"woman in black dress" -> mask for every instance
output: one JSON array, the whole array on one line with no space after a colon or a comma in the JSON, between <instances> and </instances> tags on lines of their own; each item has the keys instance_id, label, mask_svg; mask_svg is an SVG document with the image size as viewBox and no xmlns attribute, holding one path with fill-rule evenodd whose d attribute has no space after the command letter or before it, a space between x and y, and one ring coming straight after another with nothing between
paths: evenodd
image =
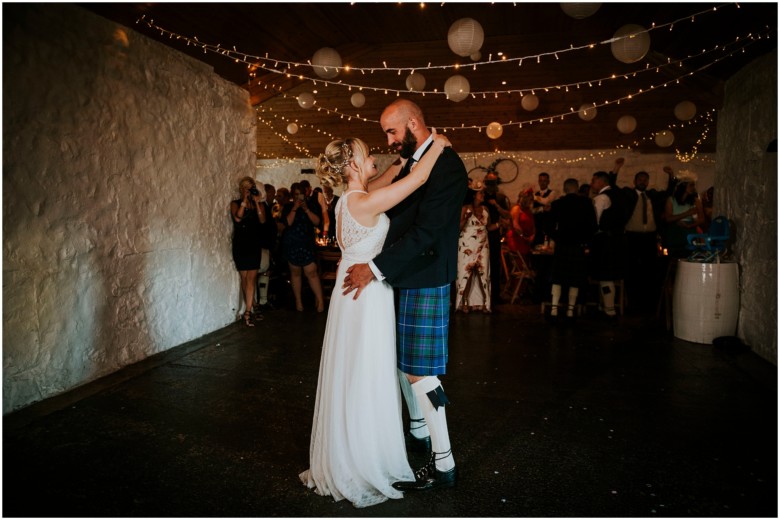
<instances>
[{"instance_id":1,"label":"woman in black dress","mask_svg":"<svg viewBox=\"0 0 780 520\"><path fill-rule=\"evenodd\" d=\"M261 259L261 244L260 240L261 226L266 220L265 211L261 193L257 188L254 180L250 177L243 177L239 182L240 198L231 202L230 207L234 228L232 243L232 254L236 268L239 272L241 280L241 288L245 304L244 321L247 326L254 327L252 311L257 274Z\"/></svg>"},{"instance_id":2,"label":"woman in black dress","mask_svg":"<svg viewBox=\"0 0 780 520\"><path fill-rule=\"evenodd\" d=\"M301 294L302 282L302 272L306 277L315 297L317 312L324 312L324 299L316 261L315 226L319 226L321 221L319 206L313 209L315 202L306 202L304 190L298 183L294 183L290 190L292 200L283 207L281 221L287 226L282 238L284 253L290 269L290 280L298 312L303 310L303 306Z\"/></svg>"}]
</instances>

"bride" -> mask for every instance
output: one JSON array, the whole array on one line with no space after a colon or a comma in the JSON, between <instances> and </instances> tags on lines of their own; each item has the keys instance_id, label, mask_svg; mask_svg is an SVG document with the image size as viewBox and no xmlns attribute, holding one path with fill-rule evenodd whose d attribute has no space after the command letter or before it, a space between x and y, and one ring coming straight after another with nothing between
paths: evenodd
<instances>
[{"instance_id":1,"label":"bride","mask_svg":"<svg viewBox=\"0 0 780 520\"><path fill-rule=\"evenodd\" d=\"M330 303L323 344L310 445L310 468L299 475L303 483L318 494L351 501L355 507L367 507L404 495L392 487L393 482L415 480L407 460L402 423L400 392L397 378L393 289L385 282L370 283L363 291L359 301L340 292L346 270L351 265L369 261L381 251L389 225L389 218L383 213L397 204L425 183L439 155L451 143L433 130L433 151L425 154L406 176L368 193L366 184L377 175L375 162L363 140L355 138L332 141L320 157L317 172L323 185L337 186L346 183L346 189L336 205L336 234L342 257ZM397 162L381 177L394 176L404 171L405 162Z\"/></svg>"}]
</instances>

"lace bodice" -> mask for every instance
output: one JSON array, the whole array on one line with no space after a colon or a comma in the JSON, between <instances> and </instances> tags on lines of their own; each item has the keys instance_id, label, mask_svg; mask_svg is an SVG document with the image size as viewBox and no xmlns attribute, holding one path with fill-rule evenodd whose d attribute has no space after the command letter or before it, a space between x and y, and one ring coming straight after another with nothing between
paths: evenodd
<instances>
[{"instance_id":1,"label":"lace bodice","mask_svg":"<svg viewBox=\"0 0 780 520\"><path fill-rule=\"evenodd\" d=\"M378 223L372 227L366 227L357 222L351 214L348 207L347 202L350 194L357 192L353 190L345 193L340 197L335 210L337 218L337 236L343 256L354 262L366 262L372 259L381 252L389 227L389 219L384 213L380 215Z\"/></svg>"}]
</instances>

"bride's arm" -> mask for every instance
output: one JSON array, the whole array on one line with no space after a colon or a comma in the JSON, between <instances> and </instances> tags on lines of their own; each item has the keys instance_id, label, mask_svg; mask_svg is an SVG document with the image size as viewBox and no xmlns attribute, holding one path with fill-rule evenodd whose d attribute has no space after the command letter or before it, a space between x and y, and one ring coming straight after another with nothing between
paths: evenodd
<instances>
[{"instance_id":1,"label":"bride's arm","mask_svg":"<svg viewBox=\"0 0 780 520\"><path fill-rule=\"evenodd\" d=\"M399 174L406 162L399 157L396 161L395 161L380 175L371 180L368 185L368 191L371 192L391 184L392 180Z\"/></svg>"},{"instance_id":2,"label":"bride's arm","mask_svg":"<svg viewBox=\"0 0 780 520\"><path fill-rule=\"evenodd\" d=\"M413 166L412 171L402 179L386 186L369 192L368 196L364 197L361 204L367 212L377 215L386 211L396 205L426 182L435 164L445 147L452 145L445 136L437 134L434 127L433 132L434 139L430 149L423 156L417 164Z\"/></svg>"}]
</instances>

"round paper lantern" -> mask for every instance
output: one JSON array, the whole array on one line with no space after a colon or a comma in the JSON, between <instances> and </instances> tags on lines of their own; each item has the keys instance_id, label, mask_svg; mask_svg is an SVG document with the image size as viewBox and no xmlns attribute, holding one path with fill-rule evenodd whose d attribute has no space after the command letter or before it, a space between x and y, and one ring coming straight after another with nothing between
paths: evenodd
<instances>
[{"instance_id":1,"label":"round paper lantern","mask_svg":"<svg viewBox=\"0 0 780 520\"><path fill-rule=\"evenodd\" d=\"M305 92L298 95L296 99L297 99L298 103L302 108L307 109L311 108L314 105L315 101L313 94Z\"/></svg>"},{"instance_id":2,"label":"round paper lantern","mask_svg":"<svg viewBox=\"0 0 780 520\"><path fill-rule=\"evenodd\" d=\"M533 94L529 94L521 97L521 105L524 110L528 111L532 111L536 109L539 104L539 100L537 96Z\"/></svg>"},{"instance_id":3,"label":"round paper lantern","mask_svg":"<svg viewBox=\"0 0 780 520\"><path fill-rule=\"evenodd\" d=\"M336 77L339 73L338 68L342 66L342 61L338 52L334 49L328 47L324 47L315 52L312 58L311 62L315 73L322 78L329 79Z\"/></svg>"},{"instance_id":4,"label":"round paper lantern","mask_svg":"<svg viewBox=\"0 0 780 520\"><path fill-rule=\"evenodd\" d=\"M299 128L297 124L295 123L289 123L287 127L287 132L292 135L293 135L297 132Z\"/></svg>"},{"instance_id":5,"label":"round paper lantern","mask_svg":"<svg viewBox=\"0 0 780 520\"><path fill-rule=\"evenodd\" d=\"M454 22L451 26L448 32L448 44L450 48L455 54L465 57L475 53L480 50L484 40L484 32L480 24L475 20L471 18L463 18Z\"/></svg>"},{"instance_id":6,"label":"round paper lantern","mask_svg":"<svg viewBox=\"0 0 780 520\"><path fill-rule=\"evenodd\" d=\"M464 99L470 94L470 86L468 81L464 76L458 75L452 75L445 83L444 90L447 95L447 99L456 102L462 101Z\"/></svg>"},{"instance_id":7,"label":"round paper lantern","mask_svg":"<svg viewBox=\"0 0 780 520\"><path fill-rule=\"evenodd\" d=\"M576 19L584 19L594 14L600 7L601 3L577 3L561 2L560 5L561 9L569 16Z\"/></svg>"},{"instance_id":8,"label":"round paper lantern","mask_svg":"<svg viewBox=\"0 0 780 520\"><path fill-rule=\"evenodd\" d=\"M696 112L696 108L695 104L689 101L682 101L675 106L674 111L675 116L678 120L683 121L687 121L691 119L695 116Z\"/></svg>"},{"instance_id":9,"label":"round paper lantern","mask_svg":"<svg viewBox=\"0 0 780 520\"><path fill-rule=\"evenodd\" d=\"M663 148L671 146L674 141L674 135L671 131L667 130L663 130L656 133L655 136L655 141L658 146Z\"/></svg>"},{"instance_id":10,"label":"round paper lantern","mask_svg":"<svg viewBox=\"0 0 780 520\"><path fill-rule=\"evenodd\" d=\"M650 36L643 26L632 24L628 24L620 28L613 36L614 41L611 42L611 48L613 56L620 61L627 64L634 63L643 59L649 50L650 46Z\"/></svg>"},{"instance_id":11,"label":"round paper lantern","mask_svg":"<svg viewBox=\"0 0 780 520\"><path fill-rule=\"evenodd\" d=\"M365 96L361 93L360 92L353 94L351 97L351 103L354 107L358 108L362 107L365 103Z\"/></svg>"},{"instance_id":12,"label":"round paper lantern","mask_svg":"<svg viewBox=\"0 0 780 520\"><path fill-rule=\"evenodd\" d=\"M470 55L470 59L475 62L480 60L482 56L481 52L477 51L478 52L475 52Z\"/></svg>"},{"instance_id":13,"label":"round paper lantern","mask_svg":"<svg viewBox=\"0 0 780 520\"><path fill-rule=\"evenodd\" d=\"M617 129L623 134L628 134L632 133L635 129L637 124L636 120L633 116L625 115L620 118L617 122Z\"/></svg>"},{"instance_id":14,"label":"round paper lantern","mask_svg":"<svg viewBox=\"0 0 780 520\"><path fill-rule=\"evenodd\" d=\"M406 86L408 90L413 91L421 91L424 89L426 81L424 76L419 73L414 73L407 76L406 81Z\"/></svg>"},{"instance_id":15,"label":"round paper lantern","mask_svg":"<svg viewBox=\"0 0 780 520\"><path fill-rule=\"evenodd\" d=\"M578 113L579 117L585 121L589 121L595 118L597 114L597 109L595 103L588 103L580 106Z\"/></svg>"},{"instance_id":16,"label":"round paper lantern","mask_svg":"<svg viewBox=\"0 0 780 520\"><path fill-rule=\"evenodd\" d=\"M501 124L497 122L491 122L487 127L486 132L487 136L492 139L497 139L501 136L503 132L503 128Z\"/></svg>"}]
</instances>

